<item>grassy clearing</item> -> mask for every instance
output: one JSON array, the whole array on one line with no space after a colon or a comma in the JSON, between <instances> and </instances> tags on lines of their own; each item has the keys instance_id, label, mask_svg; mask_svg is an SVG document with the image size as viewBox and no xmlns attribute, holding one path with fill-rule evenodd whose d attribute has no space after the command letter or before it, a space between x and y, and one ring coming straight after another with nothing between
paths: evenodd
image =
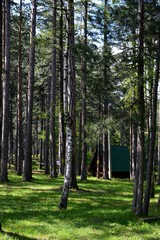
<instances>
[{"instance_id":1,"label":"grassy clearing","mask_svg":"<svg viewBox=\"0 0 160 240\"><path fill-rule=\"evenodd\" d=\"M131 213L132 191L132 182L128 180L118 180L114 179L110 181L100 180L90 177L87 182L78 182L79 187L79 191L71 191L69 196L68 209L64 211L61 211L57 209L61 193L61 187L63 183L63 178L53 179L38 173L34 175L34 180L30 183L25 183L21 181L21 177L11 173L9 183L0 185L0 220L2 223L4 233L0 233L0 239L35 240L101 240L105 239L110 240L124 239L139 240L156 240L160 239L160 233L159 226L160 222L152 223L143 223ZM157 198L152 201L150 215L158 216L160 210L156 205ZM156 190L158 197L158 187Z\"/></svg>"}]
</instances>

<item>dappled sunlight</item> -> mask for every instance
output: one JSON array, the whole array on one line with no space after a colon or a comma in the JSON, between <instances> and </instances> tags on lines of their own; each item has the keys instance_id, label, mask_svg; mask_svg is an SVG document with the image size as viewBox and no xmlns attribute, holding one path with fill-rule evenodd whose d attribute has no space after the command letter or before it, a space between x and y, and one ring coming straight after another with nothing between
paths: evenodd
<instances>
[{"instance_id":1,"label":"dappled sunlight","mask_svg":"<svg viewBox=\"0 0 160 240\"><path fill-rule=\"evenodd\" d=\"M133 215L131 211L132 197L132 182L128 180L121 180L114 179L110 181L93 178L89 178L85 183L78 180L79 190L70 190L67 210L60 211L58 208L59 201L61 193L61 188L63 184L63 178L56 179L52 179L47 176L36 174L32 182L24 184L24 182L20 181L18 176L14 175L9 183L0 185L0 196L1 206L0 213L3 229L7 232L20 235L23 231L24 240L31 237L38 240L45 239L50 240L54 239L75 240L76 235L76 240L111 239L142 239L149 239L148 237L155 234L159 231L158 225L154 224L141 223L139 219ZM153 213L159 212L159 208L152 202L153 209ZM19 237L18 239L23 239Z\"/></svg>"}]
</instances>

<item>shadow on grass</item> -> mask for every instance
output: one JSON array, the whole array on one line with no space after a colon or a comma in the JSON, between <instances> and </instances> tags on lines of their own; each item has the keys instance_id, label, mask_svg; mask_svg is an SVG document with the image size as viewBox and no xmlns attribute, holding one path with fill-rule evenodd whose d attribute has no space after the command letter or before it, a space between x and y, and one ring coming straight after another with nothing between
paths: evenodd
<instances>
[{"instance_id":1,"label":"shadow on grass","mask_svg":"<svg viewBox=\"0 0 160 240\"><path fill-rule=\"evenodd\" d=\"M2 230L0 233L3 235L5 235L5 236L13 238L19 240L39 240L37 239L32 237L32 238L24 236L10 232L6 232Z\"/></svg>"},{"instance_id":2,"label":"shadow on grass","mask_svg":"<svg viewBox=\"0 0 160 240\"><path fill-rule=\"evenodd\" d=\"M34 231L35 227L34 223L36 224L36 228L41 237L45 234L52 234L52 230L55 237L57 232L61 232L65 228L69 228L72 234L76 234L75 239L87 239L88 235L84 238L80 235L84 232L80 229L91 229L92 233L88 239L106 239L112 236L117 237L125 235L127 231L126 228L141 237L144 234L149 234L151 228L145 227L141 224L137 224L137 218L131 213L132 189L132 185L130 181L121 181L115 180L111 181L107 181L91 179L84 183L79 183L79 190L71 190L69 194L68 209L64 211L58 210L58 205L61 194L61 187L63 183L63 179L53 179L38 175L32 183L25 183L8 184L8 188L5 191L5 195L1 194L0 198L2 210L0 211L2 219L2 223L4 222L7 227L8 218L11 223L15 223L22 220L24 229L29 228L30 232ZM38 240L35 238L31 238L12 233L4 232L7 236L22 240ZM24 190L15 195L16 188ZM15 228L5 228L10 231ZM69 238L55 238L58 239L70 239ZM31 222L31 225L27 225L27 222ZM79 231L79 237L77 231ZM128 240L128 235L126 237Z\"/></svg>"}]
</instances>

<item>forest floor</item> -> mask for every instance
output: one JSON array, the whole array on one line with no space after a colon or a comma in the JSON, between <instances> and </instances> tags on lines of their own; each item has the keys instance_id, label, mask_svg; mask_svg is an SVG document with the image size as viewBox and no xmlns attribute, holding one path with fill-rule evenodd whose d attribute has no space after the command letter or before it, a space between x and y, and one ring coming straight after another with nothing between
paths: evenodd
<instances>
[{"instance_id":1,"label":"forest floor","mask_svg":"<svg viewBox=\"0 0 160 240\"><path fill-rule=\"evenodd\" d=\"M160 221L152 222L151 223L143 222L139 218L134 216L131 211L132 197L132 189L133 185L132 181L119 179L105 180L88 177L88 181L82 182L78 179L79 190L71 190L69 196L68 206L67 210L59 210L58 206L61 194L61 188L63 184L63 177L52 179L40 172L34 173L32 182L23 182L21 177L12 172L9 175L9 182L5 184L0 184L0 220L3 232L0 233L0 239L33 240L115 240L120 239L141 240L156 240L160 239ZM160 189L156 185L156 198L152 200L149 215L154 216L160 215L160 208L156 204Z\"/></svg>"}]
</instances>

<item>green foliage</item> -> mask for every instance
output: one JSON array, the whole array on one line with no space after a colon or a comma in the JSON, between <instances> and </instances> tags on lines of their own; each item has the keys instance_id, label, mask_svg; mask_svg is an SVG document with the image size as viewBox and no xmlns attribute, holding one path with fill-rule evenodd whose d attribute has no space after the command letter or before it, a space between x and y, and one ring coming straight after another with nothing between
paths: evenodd
<instances>
[{"instance_id":1,"label":"green foliage","mask_svg":"<svg viewBox=\"0 0 160 240\"><path fill-rule=\"evenodd\" d=\"M109 117L104 118L106 119L102 119L98 121L98 120L94 123L90 124L92 123L87 124L86 129L87 133L87 137L88 136L86 140L87 142L90 146L95 146L98 142L99 137L100 139L102 138L102 134L105 133L107 134L110 129L114 126L114 121L112 117L111 116Z\"/></svg>"},{"instance_id":2,"label":"green foliage","mask_svg":"<svg viewBox=\"0 0 160 240\"><path fill-rule=\"evenodd\" d=\"M39 132L39 137L38 135L39 139L44 140L46 139L46 131L44 129Z\"/></svg>"},{"instance_id":3,"label":"green foliage","mask_svg":"<svg viewBox=\"0 0 160 240\"><path fill-rule=\"evenodd\" d=\"M94 154L94 152L88 151L87 154L87 162L86 160L87 164L87 166L88 168L90 164Z\"/></svg>"},{"instance_id":4,"label":"green foliage","mask_svg":"<svg viewBox=\"0 0 160 240\"><path fill-rule=\"evenodd\" d=\"M61 193L61 187L63 184L63 178L54 179L54 180L37 172L37 173L33 175L33 181L27 183L21 181L21 177L14 174L14 173L10 175L10 182L0 185L0 198L1 204L0 215L0 219L4 233L0 233L0 239L6 240L9 239L32 240L36 239L39 240L43 239L50 240L91 240L95 239L108 240L121 240L126 239L133 240L144 239L142 240L157 239L160 237L159 228L159 222L150 224L146 223L141 223L141 221L131 213L132 189L132 182L128 180L113 179L110 181L88 177L88 182L83 182L79 181L79 190L73 190L70 192L68 209L65 211L58 210L58 205ZM155 204L156 199L151 201L152 203L150 215L158 215L159 209ZM157 189L156 190L156 196L157 198Z\"/></svg>"}]
</instances>

